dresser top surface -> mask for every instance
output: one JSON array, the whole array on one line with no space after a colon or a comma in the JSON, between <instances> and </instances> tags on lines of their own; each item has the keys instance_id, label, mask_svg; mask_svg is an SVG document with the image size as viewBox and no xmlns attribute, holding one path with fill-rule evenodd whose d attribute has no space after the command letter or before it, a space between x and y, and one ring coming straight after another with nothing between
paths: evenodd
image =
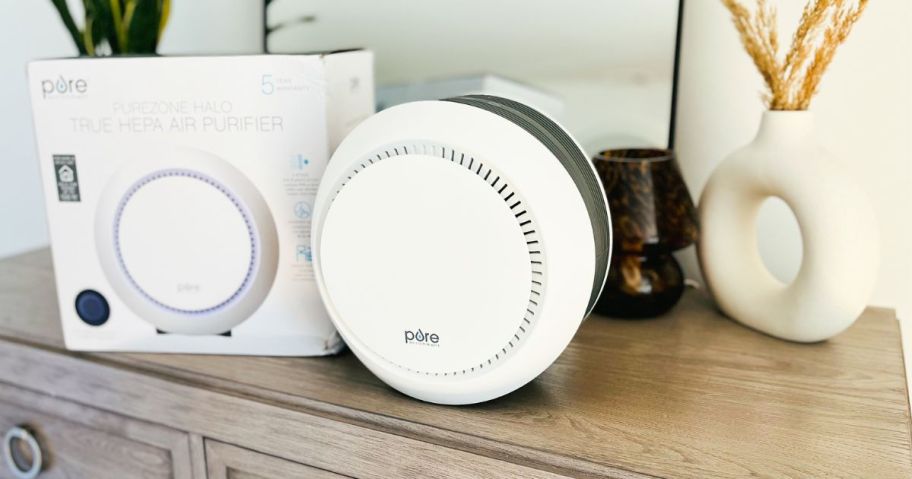
<instances>
[{"instance_id":1,"label":"dresser top surface","mask_svg":"<svg viewBox=\"0 0 912 479\"><path fill-rule=\"evenodd\" d=\"M624 321L594 317L584 322L574 341L553 366L530 384L502 398L475 406L449 407L417 402L387 387L364 368L350 352L327 358L286 358L116 353L77 353L64 351L49 250L41 250L0 260L0 335L10 341L35 345L54 352L137 371L354 422L403 435L485 454L505 445L561 459L557 471L592 471L603 465L622 471L661 476L826 475L912 477L912 434L898 322L891 310L871 308L846 332L829 341L807 345L784 342L747 329L719 315L703 292L689 291L670 315L652 320Z\"/></svg>"}]
</instances>

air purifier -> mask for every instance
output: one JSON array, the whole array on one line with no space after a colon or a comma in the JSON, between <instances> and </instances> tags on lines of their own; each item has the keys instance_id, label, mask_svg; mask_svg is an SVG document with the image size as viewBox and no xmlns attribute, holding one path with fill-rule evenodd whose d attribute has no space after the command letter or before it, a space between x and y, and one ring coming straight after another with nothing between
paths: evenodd
<instances>
[{"instance_id":1,"label":"air purifier","mask_svg":"<svg viewBox=\"0 0 912 479\"><path fill-rule=\"evenodd\" d=\"M511 392L535 378L557 359L597 300L606 277L611 243L609 214L602 186L590 162L566 130L539 112L515 101L491 96L464 96L447 100L407 103L384 110L359 125L345 138L332 157L317 194L312 235L316 280L330 316L349 347L374 374L396 389L415 398L440 404L468 404L489 400Z\"/></svg>"}]
</instances>

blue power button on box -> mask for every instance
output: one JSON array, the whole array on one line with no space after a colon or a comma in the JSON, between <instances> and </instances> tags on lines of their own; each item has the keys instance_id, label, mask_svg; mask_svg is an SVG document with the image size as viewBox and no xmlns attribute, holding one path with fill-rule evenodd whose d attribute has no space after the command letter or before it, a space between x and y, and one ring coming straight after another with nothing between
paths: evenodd
<instances>
[{"instance_id":1,"label":"blue power button on box","mask_svg":"<svg viewBox=\"0 0 912 479\"><path fill-rule=\"evenodd\" d=\"M78 315L85 323L95 326L99 326L103 324L108 320L110 313L109 305L106 299L99 293L93 290L84 290L77 295L75 302L75 308Z\"/></svg>"}]
</instances>

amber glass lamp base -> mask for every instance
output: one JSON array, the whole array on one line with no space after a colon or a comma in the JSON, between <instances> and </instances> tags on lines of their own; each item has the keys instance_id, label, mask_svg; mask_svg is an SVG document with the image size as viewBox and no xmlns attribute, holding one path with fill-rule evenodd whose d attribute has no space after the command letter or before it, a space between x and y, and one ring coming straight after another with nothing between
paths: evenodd
<instances>
[{"instance_id":1,"label":"amber glass lamp base","mask_svg":"<svg viewBox=\"0 0 912 479\"><path fill-rule=\"evenodd\" d=\"M619 318L635 319L659 316L672 308L679 301L684 289L684 277L681 267L670 253L628 254L615 252L604 289L594 311L601 315Z\"/></svg>"}]
</instances>

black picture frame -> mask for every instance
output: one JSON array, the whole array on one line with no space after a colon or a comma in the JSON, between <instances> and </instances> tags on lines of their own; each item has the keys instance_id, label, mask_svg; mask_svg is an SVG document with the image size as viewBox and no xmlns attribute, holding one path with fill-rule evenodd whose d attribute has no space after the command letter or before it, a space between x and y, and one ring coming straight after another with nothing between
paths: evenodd
<instances>
[{"instance_id":1,"label":"black picture frame","mask_svg":"<svg viewBox=\"0 0 912 479\"><path fill-rule=\"evenodd\" d=\"M677 106L679 80L679 75L682 39L685 0L679 0L678 5L678 15L677 19L673 65L672 80L672 92L671 96L669 134L667 142L667 148L674 151L675 143Z\"/></svg>"}]
</instances>

